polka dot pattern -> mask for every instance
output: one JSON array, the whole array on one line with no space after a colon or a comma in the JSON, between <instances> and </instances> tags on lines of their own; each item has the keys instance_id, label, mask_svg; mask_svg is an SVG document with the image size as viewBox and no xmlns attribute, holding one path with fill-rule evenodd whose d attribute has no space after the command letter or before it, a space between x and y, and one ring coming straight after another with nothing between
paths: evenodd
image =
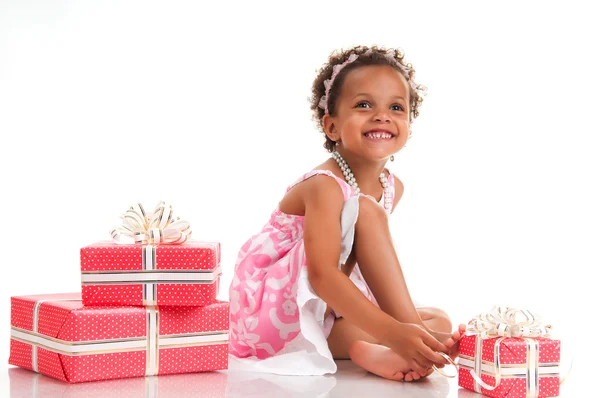
<instances>
[{"instance_id":1,"label":"polka dot pattern","mask_svg":"<svg viewBox=\"0 0 600 398\"><path fill-rule=\"evenodd\" d=\"M57 337L61 328L73 310L81 309L82 305L80 301L75 301L71 302L45 302L40 305L38 313L38 333L53 337Z\"/></svg>"},{"instance_id":2,"label":"polka dot pattern","mask_svg":"<svg viewBox=\"0 0 600 398\"><path fill-rule=\"evenodd\" d=\"M207 270L214 269L220 261L220 246L217 242L209 246L202 242L196 242L192 241L181 245L158 245L156 251L156 269L172 269L183 270L187 269L200 270Z\"/></svg>"},{"instance_id":3,"label":"polka dot pattern","mask_svg":"<svg viewBox=\"0 0 600 398\"><path fill-rule=\"evenodd\" d=\"M221 255L220 244L216 242L189 241L182 245L157 245L156 250L156 270L212 270L220 264ZM122 245L109 241L103 241L88 246L81 249L81 271L130 271L143 269L142 258L142 251L145 245ZM201 284L186 284L166 283L157 285L157 306L203 306L213 303L218 294L219 277L213 283ZM143 286L139 284L125 285L117 284L87 285L82 285L82 297L85 305L119 306L124 305L143 305Z\"/></svg>"},{"instance_id":4,"label":"polka dot pattern","mask_svg":"<svg viewBox=\"0 0 600 398\"><path fill-rule=\"evenodd\" d=\"M101 340L138 337L146 338L146 320L147 312L144 307L101 307L85 306L79 301L64 301L44 302L39 307L38 329L39 333L67 341ZM42 348L37 348L38 356L38 369L40 373L62 380L74 383L86 381L142 376L146 374L146 351L137 351L73 356L58 354ZM229 303L219 301L203 307L165 307L159 309L159 335L171 335L218 331L228 332ZM226 369L228 364L228 343L193 347L159 349L159 374L193 372ZM11 317L13 326L31 330L34 304L38 299L79 298L79 293L69 295L48 295L13 297ZM11 340L11 351L9 363L31 370L32 350L31 345Z\"/></svg>"},{"instance_id":5,"label":"polka dot pattern","mask_svg":"<svg viewBox=\"0 0 600 398\"><path fill-rule=\"evenodd\" d=\"M29 330L33 330L33 316L35 301L33 301L18 297L11 297L11 325L19 328Z\"/></svg>"},{"instance_id":6,"label":"polka dot pattern","mask_svg":"<svg viewBox=\"0 0 600 398\"><path fill-rule=\"evenodd\" d=\"M142 270L142 250L145 245L119 245L109 241L102 241L80 249L80 253L81 271L100 271L123 270Z\"/></svg>"},{"instance_id":7,"label":"polka dot pattern","mask_svg":"<svg viewBox=\"0 0 600 398\"><path fill-rule=\"evenodd\" d=\"M221 255L219 242L210 242L190 241L180 245L156 245L156 269L199 270L207 270L215 268L220 262ZM108 241L101 241L80 249L81 271L133 270L142 270L142 250L147 245L123 245Z\"/></svg>"},{"instance_id":8,"label":"polka dot pattern","mask_svg":"<svg viewBox=\"0 0 600 398\"><path fill-rule=\"evenodd\" d=\"M204 306L213 303L218 293L218 281L210 284L159 284L157 287L157 304L160 306Z\"/></svg>"},{"instance_id":9,"label":"polka dot pattern","mask_svg":"<svg viewBox=\"0 0 600 398\"><path fill-rule=\"evenodd\" d=\"M10 351L9 364L21 367L27 369L32 370L32 346L28 344L18 341L11 339L10 342Z\"/></svg>"},{"instance_id":10,"label":"polka dot pattern","mask_svg":"<svg viewBox=\"0 0 600 398\"><path fill-rule=\"evenodd\" d=\"M89 381L144 376L146 369L146 351L132 351L134 352L114 353L91 355L72 356L60 355L64 365L65 373L69 382L73 383Z\"/></svg>"},{"instance_id":11,"label":"polka dot pattern","mask_svg":"<svg viewBox=\"0 0 600 398\"><path fill-rule=\"evenodd\" d=\"M38 356L37 360L38 368L38 372L57 379L65 381L70 381L66 375L65 370L60 360L66 356L57 354L43 348L37 347Z\"/></svg>"},{"instance_id":12,"label":"polka dot pattern","mask_svg":"<svg viewBox=\"0 0 600 398\"><path fill-rule=\"evenodd\" d=\"M79 308L71 313L56 337L62 340L75 341L115 339L146 336L146 317L147 311L142 307L84 307L81 303Z\"/></svg>"},{"instance_id":13,"label":"polka dot pattern","mask_svg":"<svg viewBox=\"0 0 600 398\"><path fill-rule=\"evenodd\" d=\"M166 335L215 331L229 331L229 303L221 301L214 303L214 304L202 307L160 307L160 318L159 331L160 335Z\"/></svg>"},{"instance_id":14,"label":"polka dot pattern","mask_svg":"<svg viewBox=\"0 0 600 398\"><path fill-rule=\"evenodd\" d=\"M159 375L176 373L199 372L228 369L228 344L218 344L205 346L174 348L161 350L160 354Z\"/></svg>"},{"instance_id":15,"label":"polka dot pattern","mask_svg":"<svg viewBox=\"0 0 600 398\"><path fill-rule=\"evenodd\" d=\"M111 306L134 305L143 305L143 285L82 285L82 299L84 304L88 306Z\"/></svg>"},{"instance_id":16,"label":"polka dot pattern","mask_svg":"<svg viewBox=\"0 0 600 398\"><path fill-rule=\"evenodd\" d=\"M503 340L500 346L500 356L502 365L513 364L527 364L527 345L524 339L508 338ZM526 396L526 379L522 377L514 377L510 378L504 377L496 389L492 390L480 389L484 395L500 398L518 398ZM539 363L560 363L560 341L551 339L539 338ZM560 383L559 377L542 375L539 379L539 398L552 397L558 396ZM471 357L475 356L475 336L464 336L460 342L460 354ZM459 371L459 386L467 389L474 390L474 381L468 369L461 367ZM482 359L493 363L494 357L493 352L496 339L488 339L483 341L482 348ZM492 376L482 373L481 377L484 382L491 385L495 384L495 380Z\"/></svg>"}]
</instances>

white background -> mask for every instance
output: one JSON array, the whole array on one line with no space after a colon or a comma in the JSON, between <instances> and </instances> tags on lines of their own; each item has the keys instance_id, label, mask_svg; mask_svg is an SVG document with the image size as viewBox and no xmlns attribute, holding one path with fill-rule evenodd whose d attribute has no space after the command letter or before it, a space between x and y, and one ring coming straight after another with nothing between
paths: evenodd
<instances>
[{"instance_id":1,"label":"white background","mask_svg":"<svg viewBox=\"0 0 600 398\"><path fill-rule=\"evenodd\" d=\"M361 44L403 48L417 70L417 81L430 88L410 141L389 166L405 184L405 196L392 217L392 231L413 298L445 309L458 324L496 304L525 307L544 315L545 320L563 332L565 344L579 344L578 359L586 356L581 316L596 324L590 304L597 303L600 226L598 94L600 86L597 40L600 34L593 9L574 3L476 2L422 3L398 1L338 2L266 2L38 1L0 1L0 247L1 259L0 360L7 361L9 348L10 296L79 291L79 248L105 238L127 207L139 201L151 208L160 199L172 202L178 215L192 223L196 239L221 241L223 274L221 297L226 299L236 255L242 243L263 226L289 184L326 158L322 137L312 121L307 99L315 73L333 49Z\"/></svg>"}]
</instances>

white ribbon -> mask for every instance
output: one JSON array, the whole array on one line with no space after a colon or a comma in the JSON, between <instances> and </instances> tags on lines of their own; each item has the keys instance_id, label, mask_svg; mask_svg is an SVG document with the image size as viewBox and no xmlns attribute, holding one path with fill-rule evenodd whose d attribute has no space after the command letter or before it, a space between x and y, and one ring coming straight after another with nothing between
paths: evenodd
<instances>
[{"instance_id":1,"label":"white ribbon","mask_svg":"<svg viewBox=\"0 0 600 398\"><path fill-rule=\"evenodd\" d=\"M125 214L121 216L122 221L120 225L111 231L111 236L116 243L123 244L182 244L191 236L192 232L191 226L187 221L181 220L175 216L171 205L164 202L160 201L153 212L147 214L140 203L130 207Z\"/></svg>"},{"instance_id":2,"label":"white ribbon","mask_svg":"<svg viewBox=\"0 0 600 398\"><path fill-rule=\"evenodd\" d=\"M33 317L33 321L32 328L34 333L38 333L39 315L40 307L42 303L50 301L80 301L80 299L67 299L69 298L61 299L56 298L52 299L42 299L35 302L34 306ZM38 355L36 346L32 346L32 370L38 373Z\"/></svg>"}]
</instances>

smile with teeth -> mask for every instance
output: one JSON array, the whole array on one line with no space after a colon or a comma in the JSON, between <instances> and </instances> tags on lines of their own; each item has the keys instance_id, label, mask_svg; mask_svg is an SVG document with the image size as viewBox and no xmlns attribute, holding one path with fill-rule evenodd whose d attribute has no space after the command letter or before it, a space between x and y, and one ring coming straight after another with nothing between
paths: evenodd
<instances>
[{"instance_id":1,"label":"smile with teeth","mask_svg":"<svg viewBox=\"0 0 600 398\"><path fill-rule=\"evenodd\" d=\"M366 133L365 136L372 139L389 139L393 137L393 135L389 133L385 132L368 132L370 133Z\"/></svg>"}]
</instances>

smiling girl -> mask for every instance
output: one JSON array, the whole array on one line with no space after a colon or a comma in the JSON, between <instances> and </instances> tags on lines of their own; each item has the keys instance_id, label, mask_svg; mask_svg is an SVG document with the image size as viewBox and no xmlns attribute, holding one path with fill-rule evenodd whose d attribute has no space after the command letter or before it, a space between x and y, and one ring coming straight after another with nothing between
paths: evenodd
<instances>
[{"instance_id":1,"label":"smiling girl","mask_svg":"<svg viewBox=\"0 0 600 398\"><path fill-rule=\"evenodd\" d=\"M262 230L247 241L240 250L230 288L231 354L233 360L252 366L252 370L285 374L312 375L336 372L335 359L350 359L370 372L389 379L411 381L430 374L433 365L440 367L446 362L439 352L456 357L456 343L465 327L453 333L449 317L441 309L416 307L409 293L390 233L388 219L401 199L404 188L402 182L384 167L403 148L411 134L411 124L418 115L424 88L414 82L414 70L400 50L358 46L345 51L333 53L319 72L313 84L311 107L325 138L324 146L332 156L299 178L290 186Z\"/></svg>"}]
</instances>

